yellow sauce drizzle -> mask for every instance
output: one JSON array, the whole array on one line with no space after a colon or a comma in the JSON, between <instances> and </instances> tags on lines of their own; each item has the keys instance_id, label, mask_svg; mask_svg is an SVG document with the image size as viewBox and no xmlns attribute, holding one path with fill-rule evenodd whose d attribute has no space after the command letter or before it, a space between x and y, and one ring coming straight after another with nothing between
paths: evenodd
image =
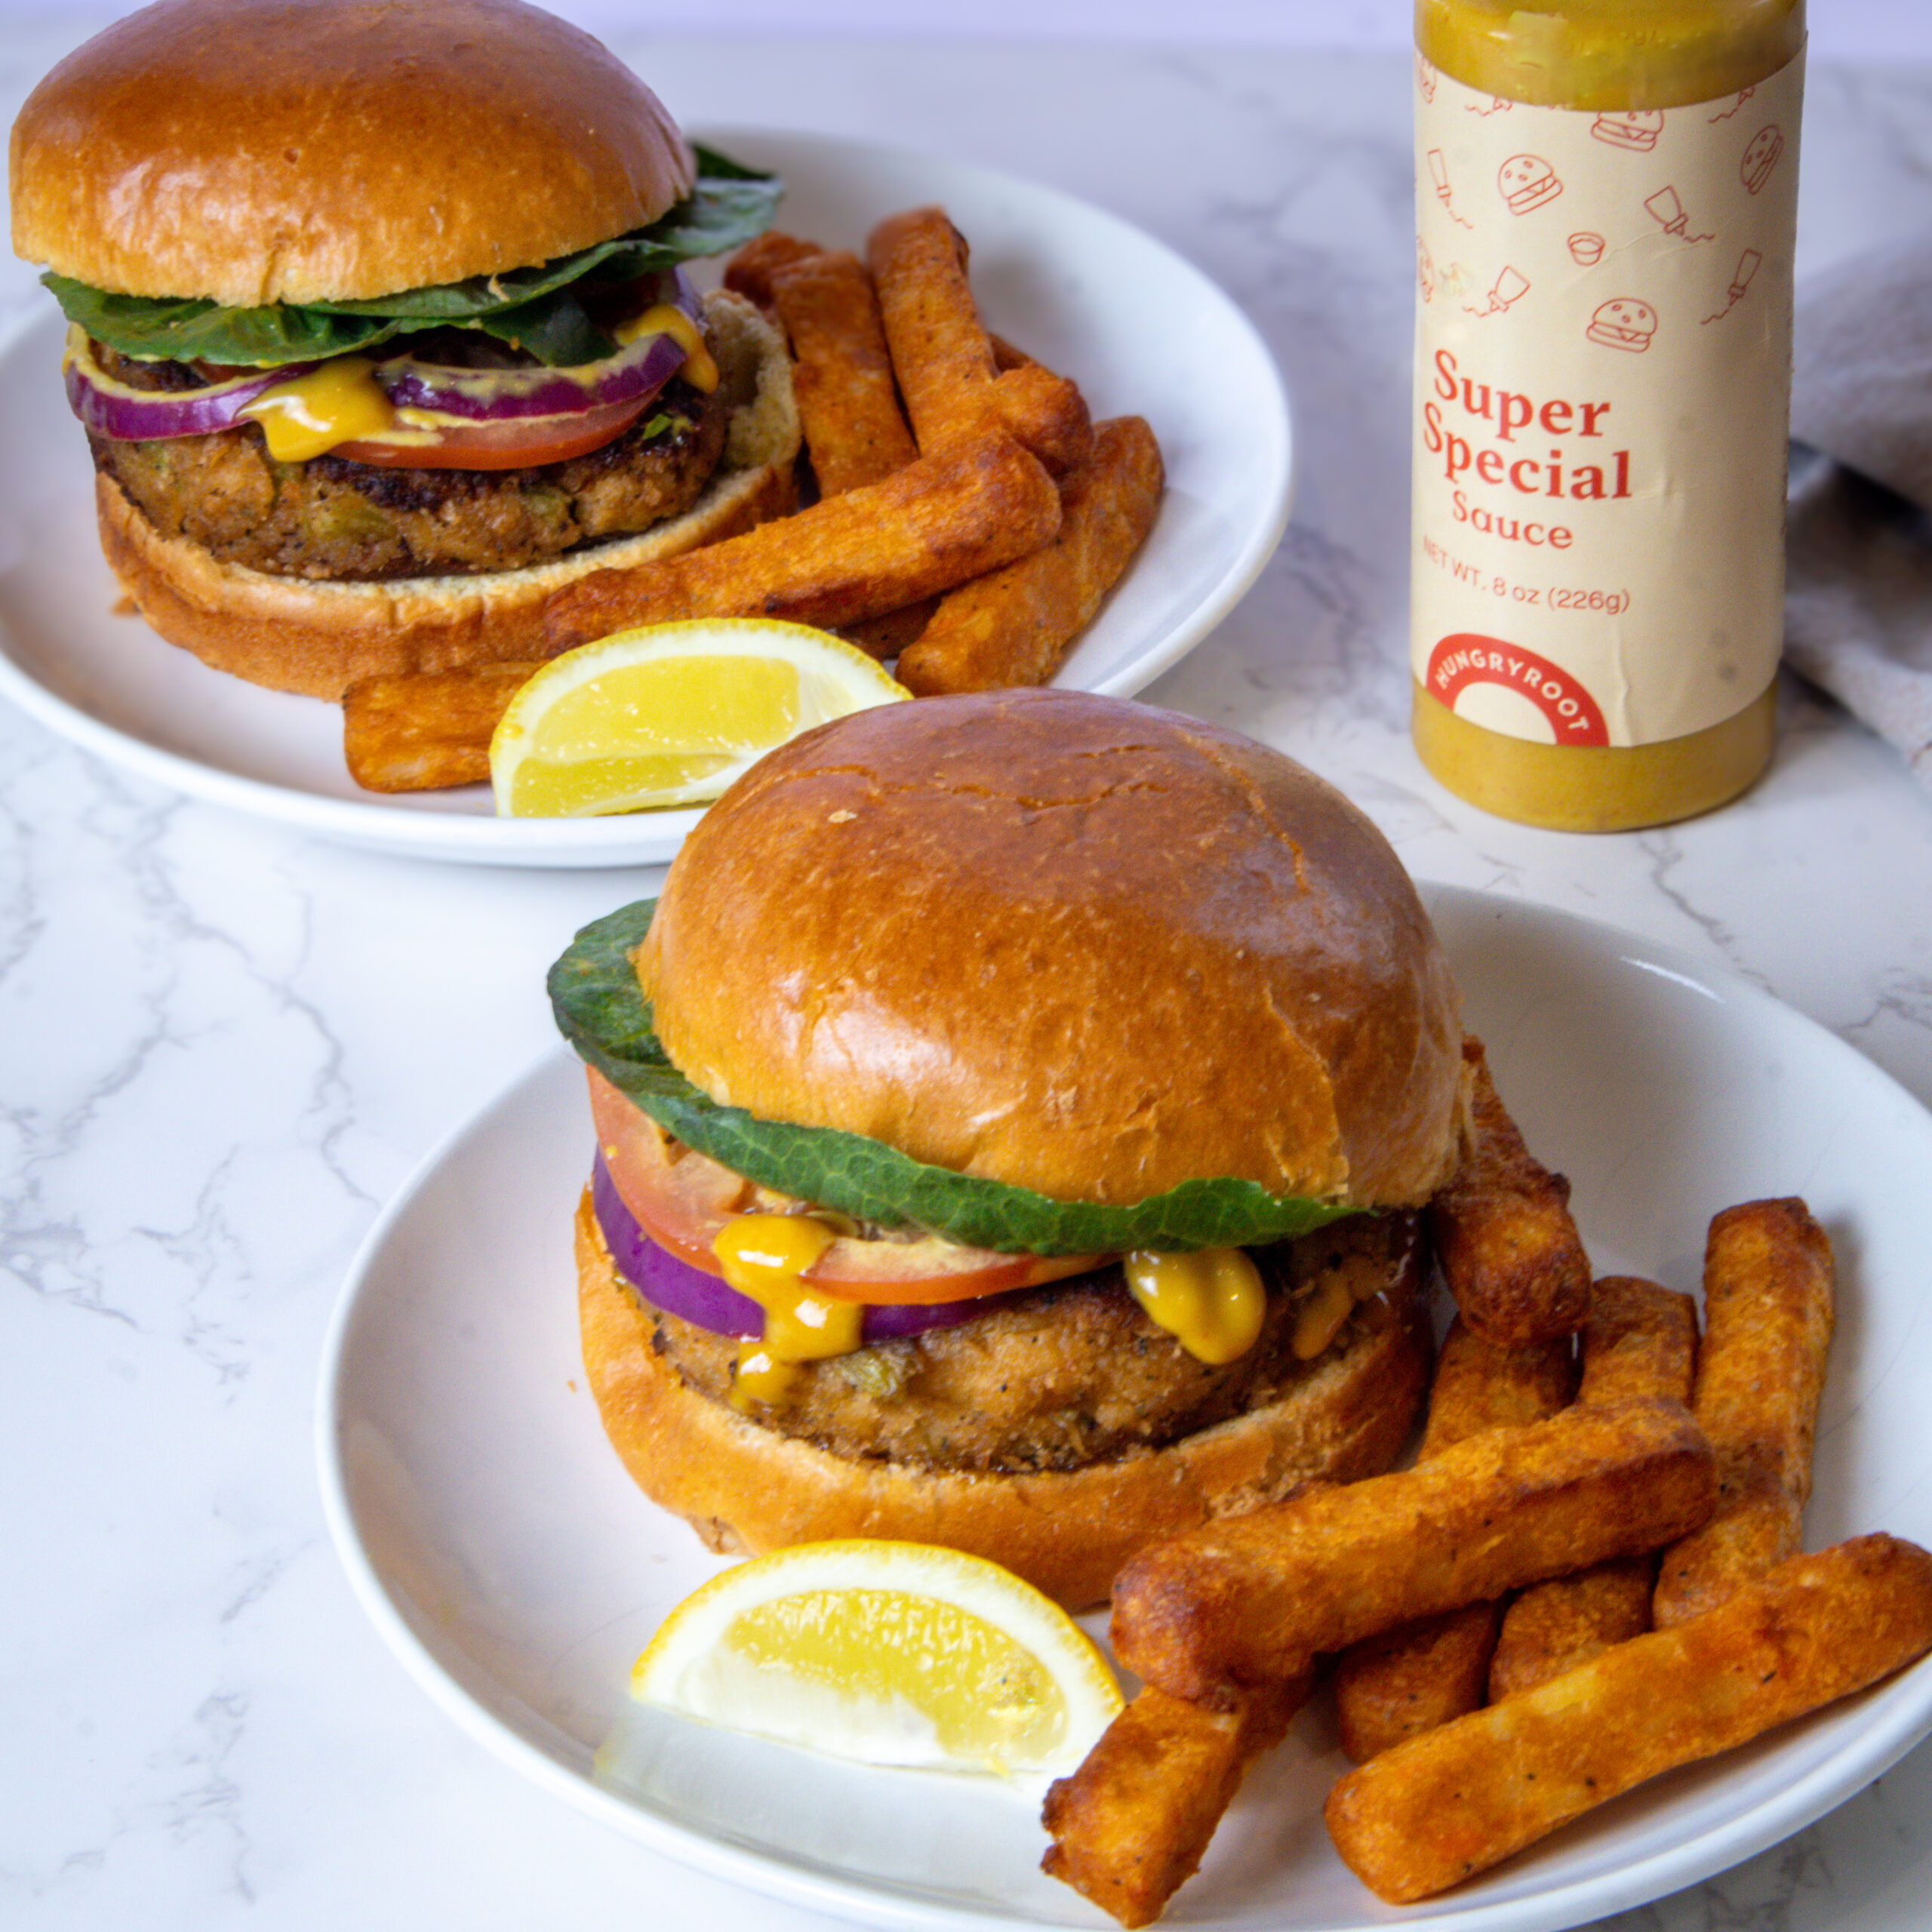
<instances>
[{"instance_id":1,"label":"yellow sauce drizzle","mask_svg":"<svg viewBox=\"0 0 1932 1932\"><path fill-rule=\"evenodd\" d=\"M1297 1359L1311 1361L1325 1350L1352 1309L1355 1298L1346 1277L1332 1274L1299 1310L1291 1345Z\"/></svg>"},{"instance_id":2,"label":"yellow sauce drizzle","mask_svg":"<svg viewBox=\"0 0 1932 1932\"><path fill-rule=\"evenodd\" d=\"M271 457L279 462L306 461L347 441L383 435L394 426L397 413L373 377L373 362L365 356L340 356L329 360L308 374L266 390L238 411L242 416L261 423Z\"/></svg>"},{"instance_id":3,"label":"yellow sauce drizzle","mask_svg":"<svg viewBox=\"0 0 1932 1932\"><path fill-rule=\"evenodd\" d=\"M671 335L685 350L686 360L680 372L692 386L708 395L717 387L720 374L700 333L687 315L672 304L654 305L614 331L619 341L627 345L649 334Z\"/></svg>"},{"instance_id":4,"label":"yellow sauce drizzle","mask_svg":"<svg viewBox=\"0 0 1932 1932\"><path fill-rule=\"evenodd\" d=\"M712 1243L728 1285L757 1303L764 1312L762 1336L740 1343L731 1398L735 1407L783 1401L795 1378L798 1363L850 1352L860 1347L863 1306L816 1294L800 1279L837 1236L833 1228L808 1216L752 1214L735 1217L721 1229Z\"/></svg>"},{"instance_id":5,"label":"yellow sauce drizzle","mask_svg":"<svg viewBox=\"0 0 1932 1932\"><path fill-rule=\"evenodd\" d=\"M1224 1247L1186 1253L1130 1252L1122 1260L1131 1294L1152 1320L1175 1337L1190 1355L1213 1366L1232 1362L1248 1351L1259 1338L1265 1312L1266 1294L1254 1261L1240 1249Z\"/></svg>"}]
</instances>

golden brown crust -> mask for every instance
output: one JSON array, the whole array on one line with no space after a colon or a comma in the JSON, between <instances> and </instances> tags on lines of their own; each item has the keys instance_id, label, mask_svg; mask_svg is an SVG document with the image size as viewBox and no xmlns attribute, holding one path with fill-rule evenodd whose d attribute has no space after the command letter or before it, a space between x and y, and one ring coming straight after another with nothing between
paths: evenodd
<instances>
[{"instance_id":1,"label":"golden brown crust","mask_svg":"<svg viewBox=\"0 0 1932 1932\"><path fill-rule=\"evenodd\" d=\"M1404 871L1380 833L1340 794L1287 759L1229 731L1138 704L1065 691L1023 690L932 700L844 718L768 756L707 814L672 866L639 966L664 1046L681 1072L715 1098L769 1117L868 1134L928 1162L1074 1200L1134 1201L1198 1176L1235 1175L1279 1193L1407 1206L1428 1198L1454 1164L1461 1083L1460 1031L1450 968Z\"/></svg>"},{"instance_id":2,"label":"golden brown crust","mask_svg":"<svg viewBox=\"0 0 1932 1932\"><path fill-rule=\"evenodd\" d=\"M635 1481L659 1504L686 1518L712 1549L755 1552L824 1538L867 1535L948 1544L998 1560L1072 1608L1103 1601L1121 1563L1147 1542L1278 1497L1318 1475L1349 1481L1386 1468L1406 1438L1427 1377L1429 1346L1417 1280L1362 1311L1354 1348L1337 1353L1282 1402L1211 1428L1160 1451L1129 1454L1076 1470L1016 1475L940 1473L879 1460L851 1460L779 1435L686 1387L651 1346L651 1329L635 1296L616 1277L586 1196L576 1220L580 1319L586 1368L607 1432Z\"/></svg>"},{"instance_id":3,"label":"golden brown crust","mask_svg":"<svg viewBox=\"0 0 1932 1932\"><path fill-rule=\"evenodd\" d=\"M106 475L95 479L100 534L107 559L152 629L214 667L269 688L334 700L363 678L553 655L545 640L542 612L556 592L594 571L633 565L719 540L791 509L798 433L782 337L742 299L718 294L707 300L707 326L728 380L743 383L745 400L734 416L724 460L692 509L638 534L516 571L367 583L306 581L221 564L187 539L163 537Z\"/></svg>"},{"instance_id":4,"label":"golden brown crust","mask_svg":"<svg viewBox=\"0 0 1932 1932\"><path fill-rule=\"evenodd\" d=\"M33 91L14 125L11 152L14 248L23 256L112 292L210 299L229 307L372 297L539 263L646 225L691 191L691 152L649 89L587 33L513 0L165 0L119 21L56 66Z\"/></svg>"}]
</instances>

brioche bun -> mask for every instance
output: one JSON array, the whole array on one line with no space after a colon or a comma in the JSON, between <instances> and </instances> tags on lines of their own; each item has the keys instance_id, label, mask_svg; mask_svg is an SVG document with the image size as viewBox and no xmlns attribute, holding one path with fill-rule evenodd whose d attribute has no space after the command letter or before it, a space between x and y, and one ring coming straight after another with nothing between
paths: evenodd
<instances>
[{"instance_id":1,"label":"brioche bun","mask_svg":"<svg viewBox=\"0 0 1932 1932\"><path fill-rule=\"evenodd\" d=\"M229 307L371 298L546 262L649 223L691 190L691 151L650 90L589 35L517 0L162 0L103 31L55 67L31 94L14 125L10 149L15 251L98 288L142 296L205 298Z\"/></svg>"},{"instance_id":2,"label":"brioche bun","mask_svg":"<svg viewBox=\"0 0 1932 1932\"><path fill-rule=\"evenodd\" d=\"M944 1471L844 1456L774 1431L686 1386L652 1346L652 1320L614 1267L586 1195L575 1222L580 1318L586 1375L608 1435L633 1479L659 1505L685 1518L712 1551L752 1554L819 1540L864 1536L943 1544L998 1561L1072 1610L1103 1603L1126 1559L1152 1541L1278 1499L1313 1478L1349 1481L1386 1469L1405 1441L1426 1384L1432 1353L1417 1250L1383 1295L1358 1306L1336 1343L1277 1399L1155 1450L1137 1451L1075 1469L1012 1474Z\"/></svg>"},{"instance_id":3,"label":"brioche bun","mask_svg":"<svg viewBox=\"0 0 1932 1932\"><path fill-rule=\"evenodd\" d=\"M629 571L736 534L795 507L793 469L800 435L783 339L749 302L721 291L706 297L706 331L733 411L724 457L691 509L641 532L515 570L371 582L284 577L218 561L190 538L163 534L105 473L95 478L100 537L108 562L152 629L216 669L275 689L334 700L363 678L549 656L542 613L552 595L592 571Z\"/></svg>"},{"instance_id":4,"label":"brioche bun","mask_svg":"<svg viewBox=\"0 0 1932 1932\"><path fill-rule=\"evenodd\" d=\"M1406 872L1373 823L1332 787L1284 757L1232 732L1151 707L1079 693L1022 689L865 711L804 736L764 759L706 814L672 866L637 967L661 1042L681 1073L715 1100L767 1118L867 1135L931 1164L1077 1201L1134 1202L1199 1176L1244 1178L1273 1192L1380 1208L1420 1205L1445 1180L1459 1151L1461 1025L1450 968Z\"/></svg>"}]
</instances>

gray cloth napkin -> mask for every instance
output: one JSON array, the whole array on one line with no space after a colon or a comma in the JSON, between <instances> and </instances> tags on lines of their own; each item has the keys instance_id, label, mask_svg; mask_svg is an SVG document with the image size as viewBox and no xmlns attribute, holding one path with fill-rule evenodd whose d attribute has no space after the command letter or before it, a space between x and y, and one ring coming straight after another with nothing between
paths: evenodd
<instances>
[{"instance_id":1,"label":"gray cloth napkin","mask_svg":"<svg viewBox=\"0 0 1932 1932\"><path fill-rule=\"evenodd\" d=\"M1808 281L1798 293L1791 432L1800 447L1793 449L1787 553L1786 661L1904 753L1920 782L1932 788L1932 232L1857 257Z\"/></svg>"}]
</instances>

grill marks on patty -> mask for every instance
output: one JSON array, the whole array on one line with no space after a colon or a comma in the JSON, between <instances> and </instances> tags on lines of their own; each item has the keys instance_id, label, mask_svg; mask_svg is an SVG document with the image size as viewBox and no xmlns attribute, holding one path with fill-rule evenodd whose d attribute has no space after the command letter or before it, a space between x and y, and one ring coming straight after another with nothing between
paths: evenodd
<instances>
[{"instance_id":1,"label":"grill marks on patty","mask_svg":"<svg viewBox=\"0 0 1932 1932\"><path fill-rule=\"evenodd\" d=\"M541 561L595 541L633 534L684 512L702 493L722 453L728 418L721 389L707 396L675 377L627 432L593 452L558 463L500 472L368 466L330 454L298 464L275 462L254 423L209 435L142 442L88 438L94 461L162 533L192 540L224 563L309 580L387 580L409 577L503 571ZM129 385L174 392L198 386L204 379L181 364L138 362L95 345L103 368Z\"/></svg>"},{"instance_id":2,"label":"grill marks on patty","mask_svg":"<svg viewBox=\"0 0 1932 1932\"><path fill-rule=\"evenodd\" d=\"M1308 1298L1340 1273L1358 1303L1398 1281L1412 1262L1419 1234L1413 1215L1358 1216L1306 1238L1256 1254L1272 1291L1262 1337L1244 1357L1220 1367L1200 1362L1147 1316L1129 1294L1118 1267L1033 1291L966 1323L803 1365L786 1404L753 1412L756 1423L847 1457L883 1458L926 1469L1008 1473L1070 1469L1165 1444L1274 1401L1312 1371L1291 1349L1296 1315ZM714 1401L728 1401L737 1343L645 1304L654 1348L688 1386ZM1336 1338L1344 1346L1366 1315L1358 1307Z\"/></svg>"}]
</instances>

